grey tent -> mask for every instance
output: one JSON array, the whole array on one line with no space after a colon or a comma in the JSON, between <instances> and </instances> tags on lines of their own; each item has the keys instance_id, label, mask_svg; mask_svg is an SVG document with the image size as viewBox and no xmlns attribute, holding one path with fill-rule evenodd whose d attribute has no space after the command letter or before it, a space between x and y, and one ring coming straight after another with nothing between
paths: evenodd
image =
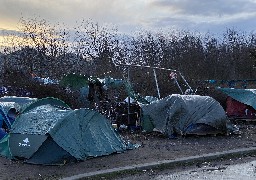
<instances>
[{"instance_id":1,"label":"grey tent","mask_svg":"<svg viewBox=\"0 0 256 180\"><path fill-rule=\"evenodd\" d=\"M25 109L16 119L9 134L0 141L0 155L12 158L24 159L26 163L41 164L49 164L53 165L58 164L63 164L72 161L81 161L91 157L95 157L115 153L122 152L130 148L115 131L108 120L104 116L93 110L87 109L78 109L74 110L41 102L36 106L32 104Z\"/></svg>"},{"instance_id":2,"label":"grey tent","mask_svg":"<svg viewBox=\"0 0 256 180\"><path fill-rule=\"evenodd\" d=\"M223 108L217 101L212 98L208 96L190 95L181 95L175 94L162 99L157 101L153 101L151 104L142 106L143 121L143 128L147 131L152 131L153 127L164 134L171 136L176 133L181 135L192 134L204 135L205 134L212 134L227 133L227 125L228 119Z\"/></svg>"}]
</instances>

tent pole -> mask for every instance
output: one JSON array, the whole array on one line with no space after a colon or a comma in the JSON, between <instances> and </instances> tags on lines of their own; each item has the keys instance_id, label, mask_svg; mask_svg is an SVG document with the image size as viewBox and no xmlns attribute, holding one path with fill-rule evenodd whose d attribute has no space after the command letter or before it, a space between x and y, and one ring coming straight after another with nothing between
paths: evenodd
<instances>
[{"instance_id":1,"label":"tent pole","mask_svg":"<svg viewBox=\"0 0 256 180\"><path fill-rule=\"evenodd\" d=\"M158 95L159 100L161 97L160 98L160 93L158 83L155 69L153 69L155 81L157 89Z\"/></svg>"}]
</instances>

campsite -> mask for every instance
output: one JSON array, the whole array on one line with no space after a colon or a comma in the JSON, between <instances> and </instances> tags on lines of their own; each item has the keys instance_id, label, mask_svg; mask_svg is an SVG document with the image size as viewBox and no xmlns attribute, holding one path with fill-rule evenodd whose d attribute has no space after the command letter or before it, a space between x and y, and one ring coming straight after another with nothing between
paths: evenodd
<instances>
[{"instance_id":1,"label":"campsite","mask_svg":"<svg viewBox=\"0 0 256 180\"><path fill-rule=\"evenodd\" d=\"M222 38L216 37L209 34L202 35L188 32L158 31L160 32L142 31L130 36L118 32L116 28L106 27L89 20L84 20L71 30L72 34L59 24L53 25L46 20L21 18L19 22L19 34L5 34L4 43L0 52L0 179L61 179L80 174L114 170L120 168L132 167L142 164L149 164L148 169L127 170L124 174L118 172L116 175L124 176L130 173L145 173L154 174L155 169L150 169L150 163L194 157L204 157L213 153L222 153L239 149L248 149L256 147L256 73L255 69L256 55L254 34L242 34L234 29L227 29ZM227 157L231 163L233 159L245 157L255 158L255 150L251 154ZM99 179L110 179L119 178L100 175ZM192 162L200 166L200 162ZM188 164L178 164L183 167ZM161 165L158 170L165 167ZM19 40L16 44L15 37Z\"/></svg>"},{"instance_id":2,"label":"campsite","mask_svg":"<svg viewBox=\"0 0 256 180\"><path fill-rule=\"evenodd\" d=\"M161 98L157 74L153 76L157 96L143 96L135 91L129 78L131 70L127 71L128 75L127 79L117 79L110 77L100 78L75 74L67 74L59 81L51 81L38 77L33 76L27 80L34 89L48 89L62 87L61 91L69 104L59 98L51 97L35 98L41 96L24 89L14 90L14 87L2 87L0 102L1 108L1 137L0 142L1 166L1 178L59 179L79 174L94 172L101 170L166 160L174 160L178 158L183 158L256 146L255 106L254 99L256 95L254 89L229 88L212 85L212 82L194 90L182 74L176 70L161 68L161 70L171 72L170 77L179 92ZM123 97L123 102L112 97L118 94ZM152 69L148 66L138 68ZM153 67L154 74L157 68Z\"/></svg>"},{"instance_id":3,"label":"campsite","mask_svg":"<svg viewBox=\"0 0 256 180\"><path fill-rule=\"evenodd\" d=\"M153 76L155 87L156 96L144 96L135 91L129 78L129 69L127 79L117 79L110 77L100 78L72 73L64 76L60 81L48 83L49 79L45 80L39 77L33 77L26 80L28 84L32 84L34 91L22 89L15 90L15 87L2 87L0 102L1 108L1 118L0 161L1 178L20 179L26 178L37 179L59 179L85 173L95 172L115 168L136 165L180 158L190 157L256 146L255 104L254 99L256 95L253 89L230 88L213 85L212 81L204 86L194 90L181 73L175 70L162 68L162 70L171 72L171 79L179 92L162 97L160 93L161 88L158 84L157 74ZM42 95L43 98L36 94L38 88L58 93L57 88L61 88L62 96L54 97ZM113 98L118 94L123 96L123 101ZM144 67L139 68L153 69L149 66ZM60 100L64 98L69 103ZM145 170L146 174L153 172Z\"/></svg>"},{"instance_id":4,"label":"campsite","mask_svg":"<svg viewBox=\"0 0 256 180\"><path fill-rule=\"evenodd\" d=\"M100 104L93 107L89 97L87 104L88 108L73 109L62 100L50 97L40 99L36 98L9 96L0 97L1 111L1 120L3 125L8 131L1 135L0 146L1 160L1 178L20 179L26 178L37 179L58 179L88 172L153 162L194 156L256 146L256 128L251 110L255 107L253 102L254 90L227 88L217 88L213 91L221 93L226 99L226 109L215 99L209 96L192 94L173 94L161 99L150 97L143 97L135 93L128 84L128 97L123 103L117 103L113 110L113 105L101 104L99 99L101 93L93 85L93 91L88 84L88 90L83 89L93 101ZM82 83L96 82L97 87L101 82L115 89L121 81L112 79L102 80L97 81L93 79ZM236 110L241 114L226 114L231 105L229 98L242 104L245 108ZM135 102L139 102L138 106L134 106ZM72 83L75 76L72 74ZM129 111L131 117L127 116ZM248 91L248 95L244 91Z\"/></svg>"}]
</instances>

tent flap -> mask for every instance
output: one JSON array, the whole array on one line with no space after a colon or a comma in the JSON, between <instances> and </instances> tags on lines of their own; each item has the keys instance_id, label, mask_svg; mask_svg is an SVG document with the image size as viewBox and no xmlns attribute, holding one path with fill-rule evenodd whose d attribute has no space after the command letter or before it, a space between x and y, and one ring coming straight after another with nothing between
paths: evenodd
<instances>
[{"instance_id":1,"label":"tent flap","mask_svg":"<svg viewBox=\"0 0 256 180\"><path fill-rule=\"evenodd\" d=\"M76 160L76 158L75 158L66 151L56 144L50 136L48 136L47 140L45 140L38 150L34 153L32 157L25 161L28 163L33 164L55 165L61 165L65 164L69 162L75 162Z\"/></svg>"}]
</instances>

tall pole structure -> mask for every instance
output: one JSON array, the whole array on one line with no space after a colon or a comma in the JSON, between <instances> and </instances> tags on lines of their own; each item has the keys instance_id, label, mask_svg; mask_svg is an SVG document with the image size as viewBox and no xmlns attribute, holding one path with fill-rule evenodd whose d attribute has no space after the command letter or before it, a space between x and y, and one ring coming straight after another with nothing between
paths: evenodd
<instances>
[{"instance_id":1,"label":"tall pole structure","mask_svg":"<svg viewBox=\"0 0 256 180\"><path fill-rule=\"evenodd\" d=\"M160 93L159 87L158 84L157 77L155 69L153 69L154 76L157 90L159 100L161 98Z\"/></svg>"},{"instance_id":2,"label":"tall pole structure","mask_svg":"<svg viewBox=\"0 0 256 180\"><path fill-rule=\"evenodd\" d=\"M128 93L128 108L127 106L128 110L127 108L128 118L127 116L128 120L128 128L130 125L130 93ZM130 82L130 67L128 67L127 72L128 70L128 75L127 80L129 84Z\"/></svg>"}]
</instances>

